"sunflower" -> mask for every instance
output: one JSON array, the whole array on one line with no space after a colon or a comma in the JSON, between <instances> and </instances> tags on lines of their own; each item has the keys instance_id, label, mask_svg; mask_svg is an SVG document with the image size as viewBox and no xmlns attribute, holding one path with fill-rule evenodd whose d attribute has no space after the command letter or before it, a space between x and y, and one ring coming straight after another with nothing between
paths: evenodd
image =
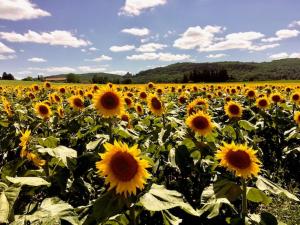
<instances>
[{"instance_id":1,"label":"sunflower","mask_svg":"<svg viewBox=\"0 0 300 225\"><path fill-rule=\"evenodd\" d=\"M300 93L298 92L296 92L292 94L291 97L291 101L295 103L299 103L300 101Z\"/></svg>"},{"instance_id":2,"label":"sunflower","mask_svg":"<svg viewBox=\"0 0 300 225\"><path fill-rule=\"evenodd\" d=\"M114 144L106 143L104 145L106 152L102 154L99 154L102 160L96 163L96 167L100 176L105 176L105 183L110 185L109 190L115 188L117 194L122 194L126 197L131 194L136 195L137 189L143 190L147 180L150 176L146 168L150 167L148 161L140 158L141 151L139 150L137 145L130 147L124 143L115 141Z\"/></svg>"},{"instance_id":3,"label":"sunflower","mask_svg":"<svg viewBox=\"0 0 300 225\"><path fill-rule=\"evenodd\" d=\"M26 150L28 142L29 142L31 132L30 130L26 130L23 134L23 132L21 132L22 135L20 139L20 144L18 145L22 147L20 155L22 158L26 156L27 152Z\"/></svg>"},{"instance_id":4,"label":"sunflower","mask_svg":"<svg viewBox=\"0 0 300 225\"><path fill-rule=\"evenodd\" d=\"M300 126L300 111L296 111L298 112L295 112L294 117L295 122L299 125L297 126Z\"/></svg>"},{"instance_id":5,"label":"sunflower","mask_svg":"<svg viewBox=\"0 0 300 225\"><path fill-rule=\"evenodd\" d=\"M186 102L187 98L187 96L185 94L181 94L178 98L178 100L180 104L184 104Z\"/></svg>"},{"instance_id":6,"label":"sunflower","mask_svg":"<svg viewBox=\"0 0 300 225\"><path fill-rule=\"evenodd\" d=\"M146 100L147 98L147 93L145 91L141 91L139 94L139 96L142 100Z\"/></svg>"},{"instance_id":7,"label":"sunflower","mask_svg":"<svg viewBox=\"0 0 300 225\"><path fill-rule=\"evenodd\" d=\"M154 88L154 84L155 83L149 82L147 85L149 89L150 89Z\"/></svg>"},{"instance_id":8,"label":"sunflower","mask_svg":"<svg viewBox=\"0 0 300 225\"><path fill-rule=\"evenodd\" d=\"M64 87L60 87L59 90L59 91L61 94L65 94L66 90Z\"/></svg>"},{"instance_id":9,"label":"sunflower","mask_svg":"<svg viewBox=\"0 0 300 225\"><path fill-rule=\"evenodd\" d=\"M153 114L157 116L161 116L164 112L164 107L162 102L155 94L151 94L148 96L148 100L147 103L150 110Z\"/></svg>"},{"instance_id":10,"label":"sunflower","mask_svg":"<svg viewBox=\"0 0 300 225\"><path fill-rule=\"evenodd\" d=\"M211 133L212 131L214 126L209 115L201 111L198 111L197 113L190 116L186 119L186 124L194 131L200 135L205 136Z\"/></svg>"},{"instance_id":11,"label":"sunflower","mask_svg":"<svg viewBox=\"0 0 300 225\"><path fill-rule=\"evenodd\" d=\"M105 117L110 117L118 115L120 115L124 108L124 101L120 93L114 89L110 88L106 88L101 90L101 91L94 95L93 100L94 106L97 111L102 115Z\"/></svg>"},{"instance_id":12,"label":"sunflower","mask_svg":"<svg viewBox=\"0 0 300 225\"><path fill-rule=\"evenodd\" d=\"M256 94L257 93L253 90L248 90L246 94L248 98L253 99L255 98Z\"/></svg>"},{"instance_id":13,"label":"sunflower","mask_svg":"<svg viewBox=\"0 0 300 225\"><path fill-rule=\"evenodd\" d=\"M4 110L10 118L11 117L13 116L13 110L10 102L3 96L2 97L2 101L4 109Z\"/></svg>"},{"instance_id":14,"label":"sunflower","mask_svg":"<svg viewBox=\"0 0 300 225\"><path fill-rule=\"evenodd\" d=\"M217 159L220 160L220 166L222 166L235 173L235 175L243 178L247 178L253 176L257 176L260 170L260 162L257 157L256 155L256 151L246 145L238 144L237 146L236 144L232 142L231 144L223 143L223 146L217 151L216 156Z\"/></svg>"},{"instance_id":15,"label":"sunflower","mask_svg":"<svg viewBox=\"0 0 300 225\"><path fill-rule=\"evenodd\" d=\"M283 98L280 93L275 93L271 95L271 99L274 103L278 103L282 101Z\"/></svg>"},{"instance_id":16,"label":"sunflower","mask_svg":"<svg viewBox=\"0 0 300 225\"><path fill-rule=\"evenodd\" d=\"M58 114L60 118L64 118L64 110L62 106L58 106L57 110L57 114Z\"/></svg>"},{"instance_id":17,"label":"sunflower","mask_svg":"<svg viewBox=\"0 0 300 225\"><path fill-rule=\"evenodd\" d=\"M72 96L68 99L69 103L73 109L80 110L82 110L84 107L84 102L83 98L79 95L75 95L73 96Z\"/></svg>"},{"instance_id":18,"label":"sunflower","mask_svg":"<svg viewBox=\"0 0 300 225\"><path fill-rule=\"evenodd\" d=\"M133 104L133 102L130 97L125 97L124 100L128 108L132 108Z\"/></svg>"},{"instance_id":19,"label":"sunflower","mask_svg":"<svg viewBox=\"0 0 300 225\"><path fill-rule=\"evenodd\" d=\"M243 110L242 106L238 103L233 101L229 101L224 107L225 112L228 117L231 118L240 118L242 116Z\"/></svg>"},{"instance_id":20,"label":"sunflower","mask_svg":"<svg viewBox=\"0 0 300 225\"><path fill-rule=\"evenodd\" d=\"M135 108L137 113L140 115L143 115L144 113L143 108L141 104L137 104Z\"/></svg>"},{"instance_id":21,"label":"sunflower","mask_svg":"<svg viewBox=\"0 0 300 225\"><path fill-rule=\"evenodd\" d=\"M29 152L26 156L28 160L32 161L33 162L35 166L40 167L44 166L46 163L46 161L39 158L40 157L36 154L31 152Z\"/></svg>"},{"instance_id":22,"label":"sunflower","mask_svg":"<svg viewBox=\"0 0 300 225\"><path fill-rule=\"evenodd\" d=\"M39 91L39 86L35 84L34 83L31 87L31 90L34 91Z\"/></svg>"},{"instance_id":23,"label":"sunflower","mask_svg":"<svg viewBox=\"0 0 300 225\"><path fill-rule=\"evenodd\" d=\"M51 88L51 84L50 83L46 81L45 83L44 81L44 87L50 89Z\"/></svg>"},{"instance_id":24,"label":"sunflower","mask_svg":"<svg viewBox=\"0 0 300 225\"><path fill-rule=\"evenodd\" d=\"M50 117L52 113L50 108L49 105L42 102L38 103L37 103L34 108L36 112L41 118L46 119Z\"/></svg>"},{"instance_id":25,"label":"sunflower","mask_svg":"<svg viewBox=\"0 0 300 225\"><path fill-rule=\"evenodd\" d=\"M268 108L270 103L269 102L268 98L264 97L259 97L261 98L256 99L256 106L261 109L264 109Z\"/></svg>"}]
</instances>

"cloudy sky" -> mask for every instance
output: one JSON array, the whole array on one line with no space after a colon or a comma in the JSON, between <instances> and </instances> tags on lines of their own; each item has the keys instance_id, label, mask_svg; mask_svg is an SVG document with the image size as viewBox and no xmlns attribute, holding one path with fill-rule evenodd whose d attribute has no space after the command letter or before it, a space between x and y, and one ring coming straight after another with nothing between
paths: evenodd
<instances>
[{"instance_id":1,"label":"cloudy sky","mask_svg":"<svg viewBox=\"0 0 300 225\"><path fill-rule=\"evenodd\" d=\"M267 61L283 58L300 58L300 0L144 0L53 0L49 1L41 0L0 0L0 72L4 71L13 73L16 77L21 78L30 75L45 74L99 72L101 71L122 74L128 71L133 73L154 67L183 61L204 62L237 60L242 61Z\"/></svg>"}]
</instances>

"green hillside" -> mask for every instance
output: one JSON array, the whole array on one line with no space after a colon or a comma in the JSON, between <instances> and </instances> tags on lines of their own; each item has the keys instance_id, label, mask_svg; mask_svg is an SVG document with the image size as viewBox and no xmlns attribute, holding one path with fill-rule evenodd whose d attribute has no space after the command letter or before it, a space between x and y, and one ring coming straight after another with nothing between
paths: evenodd
<instances>
[{"instance_id":1,"label":"green hillside","mask_svg":"<svg viewBox=\"0 0 300 225\"><path fill-rule=\"evenodd\" d=\"M162 67L141 71L137 74L133 76L122 76L114 74L102 73L97 73L75 74L76 77L79 78L80 82L91 83L94 76L99 77L111 82L123 82L128 83L128 81L134 83L146 83L151 81L156 82L182 82L184 75L189 78L193 72L195 77L199 76L199 72L205 78L207 73L211 73L212 77L220 71L226 71L229 81L243 81L282 80L300 80L300 59L283 59L281 60L275 60L271 62L263 62L259 63L253 62L241 62L235 61L208 63L177 63ZM50 77L68 77L65 73L64 75L56 75ZM201 77L196 81L197 82L201 82ZM217 78L216 81L220 81Z\"/></svg>"}]
</instances>

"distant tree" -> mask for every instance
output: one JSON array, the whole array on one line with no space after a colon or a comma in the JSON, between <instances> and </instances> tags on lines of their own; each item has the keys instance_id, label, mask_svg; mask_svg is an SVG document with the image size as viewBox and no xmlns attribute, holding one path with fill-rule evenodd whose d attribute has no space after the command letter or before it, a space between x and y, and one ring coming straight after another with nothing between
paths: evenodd
<instances>
[{"instance_id":1,"label":"distant tree","mask_svg":"<svg viewBox=\"0 0 300 225\"><path fill-rule=\"evenodd\" d=\"M68 83L80 83L80 79L74 74L70 73L71 74L68 74L66 78Z\"/></svg>"},{"instance_id":2,"label":"distant tree","mask_svg":"<svg viewBox=\"0 0 300 225\"><path fill-rule=\"evenodd\" d=\"M28 77L21 79L24 81L33 81L35 79L33 77L29 76Z\"/></svg>"},{"instance_id":3,"label":"distant tree","mask_svg":"<svg viewBox=\"0 0 300 225\"><path fill-rule=\"evenodd\" d=\"M123 80L122 83L125 84L131 84L132 83L132 79L131 78L127 78Z\"/></svg>"},{"instance_id":4,"label":"distant tree","mask_svg":"<svg viewBox=\"0 0 300 225\"><path fill-rule=\"evenodd\" d=\"M186 74L184 74L182 81L182 83L188 83L189 81L189 76Z\"/></svg>"},{"instance_id":5,"label":"distant tree","mask_svg":"<svg viewBox=\"0 0 300 225\"><path fill-rule=\"evenodd\" d=\"M99 84L105 84L109 82L110 82L107 77L100 76L95 74L92 79L92 83Z\"/></svg>"},{"instance_id":6,"label":"distant tree","mask_svg":"<svg viewBox=\"0 0 300 225\"><path fill-rule=\"evenodd\" d=\"M15 80L14 76L12 74L8 73L8 75L5 71L2 76L2 80Z\"/></svg>"},{"instance_id":7,"label":"distant tree","mask_svg":"<svg viewBox=\"0 0 300 225\"><path fill-rule=\"evenodd\" d=\"M124 76L125 77L132 77L133 75L131 73L127 72Z\"/></svg>"}]
</instances>

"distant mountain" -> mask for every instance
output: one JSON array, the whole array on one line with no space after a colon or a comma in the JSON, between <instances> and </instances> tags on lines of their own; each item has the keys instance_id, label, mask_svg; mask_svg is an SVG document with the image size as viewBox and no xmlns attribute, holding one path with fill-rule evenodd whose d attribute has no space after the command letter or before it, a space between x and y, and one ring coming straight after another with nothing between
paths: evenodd
<instances>
[{"instance_id":1,"label":"distant mountain","mask_svg":"<svg viewBox=\"0 0 300 225\"><path fill-rule=\"evenodd\" d=\"M225 71L231 81L267 80L300 80L300 59L282 59L280 60L275 60L271 62L263 62L259 63L255 62L244 62L234 61L207 63L177 63L162 67L141 71L137 74L133 76L122 76L114 74L102 73L97 73L75 74L75 76L79 78L81 82L90 83L95 75L98 77L102 77L112 82L121 82L130 83L131 81L134 83L146 83L151 81L156 82L182 82L184 78L189 78L193 75L194 77L201 76L205 78L207 76L213 76L220 71ZM66 73L61 75L49 76L52 77L67 77ZM199 77L198 82L201 82L201 77Z\"/></svg>"}]
</instances>

